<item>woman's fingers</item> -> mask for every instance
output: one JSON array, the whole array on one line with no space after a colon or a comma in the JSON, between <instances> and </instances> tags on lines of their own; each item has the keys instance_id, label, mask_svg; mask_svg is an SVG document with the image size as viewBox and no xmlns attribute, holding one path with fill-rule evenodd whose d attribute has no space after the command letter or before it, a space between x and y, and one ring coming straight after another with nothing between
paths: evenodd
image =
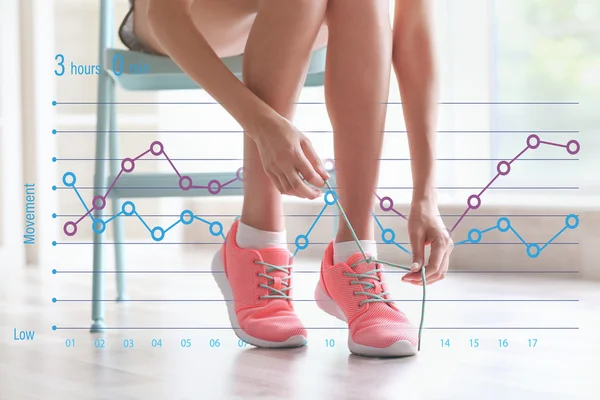
<instances>
[{"instance_id":1,"label":"woman's fingers","mask_svg":"<svg viewBox=\"0 0 600 400\"><path fill-rule=\"evenodd\" d=\"M447 249L445 237L441 236L437 236L431 243L431 252L428 263L426 269L426 277L428 278L438 273L442 265L443 260Z\"/></svg>"},{"instance_id":2,"label":"woman's fingers","mask_svg":"<svg viewBox=\"0 0 600 400\"><path fill-rule=\"evenodd\" d=\"M324 181L330 179L330 175L326 170L316 152L311 142L308 138L303 138L300 143L305 156L312 167L316 172L318 176L314 182L312 181L302 172L305 179L315 186L320 187L324 187L325 184Z\"/></svg>"},{"instance_id":3,"label":"woman's fingers","mask_svg":"<svg viewBox=\"0 0 600 400\"><path fill-rule=\"evenodd\" d=\"M430 243L432 249L428 265L425 267L426 283L431 284L443 279L444 279L449 266L449 261L450 255L453 249L453 243L451 239L442 235ZM402 280L406 282L421 286L423 285L421 273L420 272L412 272L404 275Z\"/></svg>"},{"instance_id":4,"label":"woman's fingers","mask_svg":"<svg viewBox=\"0 0 600 400\"><path fill-rule=\"evenodd\" d=\"M317 187L323 187L325 183L321 176L317 174L313 167L304 156L305 155L300 155L295 165L296 169L301 173L303 178L308 182L313 185Z\"/></svg>"},{"instance_id":5,"label":"woman's fingers","mask_svg":"<svg viewBox=\"0 0 600 400\"><path fill-rule=\"evenodd\" d=\"M296 196L310 199L314 199L321 195L319 191L310 187L302 180L298 171L294 168L286 172L286 176L291 186L292 190Z\"/></svg>"}]
</instances>

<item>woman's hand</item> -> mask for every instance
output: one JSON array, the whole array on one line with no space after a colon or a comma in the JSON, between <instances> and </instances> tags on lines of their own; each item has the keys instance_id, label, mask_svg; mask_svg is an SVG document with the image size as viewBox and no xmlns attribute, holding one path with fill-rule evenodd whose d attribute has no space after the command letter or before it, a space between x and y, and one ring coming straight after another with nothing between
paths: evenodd
<instances>
[{"instance_id":1,"label":"woman's hand","mask_svg":"<svg viewBox=\"0 0 600 400\"><path fill-rule=\"evenodd\" d=\"M260 132L255 132L253 136L258 148L264 170L273 183L281 193L307 199L314 199L320 196L320 191L310 187L302 179L317 187L324 187L324 180L329 179L329 175L324 168L309 139L299 131L285 118L277 118L276 122L271 120Z\"/></svg>"},{"instance_id":2,"label":"woman's hand","mask_svg":"<svg viewBox=\"0 0 600 400\"><path fill-rule=\"evenodd\" d=\"M454 244L442 220L436 203L429 200L417 200L412 203L408 221L408 228L413 256L412 272L405 275L401 280L417 285L423 285L421 274L421 269L424 264L425 246L430 244L431 248L430 258L425 266L426 283L430 284L443 279L448 269L450 255L453 249Z\"/></svg>"}]
</instances>

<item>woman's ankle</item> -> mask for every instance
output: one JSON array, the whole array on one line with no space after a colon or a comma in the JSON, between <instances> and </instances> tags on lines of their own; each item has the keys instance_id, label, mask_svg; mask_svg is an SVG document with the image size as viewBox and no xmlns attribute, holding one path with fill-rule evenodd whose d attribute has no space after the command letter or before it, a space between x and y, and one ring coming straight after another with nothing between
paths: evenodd
<instances>
[{"instance_id":1,"label":"woman's ankle","mask_svg":"<svg viewBox=\"0 0 600 400\"><path fill-rule=\"evenodd\" d=\"M347 226L345 220L338 221L339 227L335 239L335 243L340 243L344 242L355 241L355 235L358 240L371 241L375 241L374 228L372 224L358 224L352 226L354 232L354 236L351 230Z\"/></svg>"},{"instance_id":2,"label":"woman's ankle","mask_svg":"<svg viewBox=\"0 0 600 400\"><path fill-rule=\"evenodd\" d=\"M260 250L267 248L280 248L287 249L287 235L285 230L279 231L269 231L256 228L239 221L236 237L237 245L241 248Z\"/></svg>"}]
</instances>

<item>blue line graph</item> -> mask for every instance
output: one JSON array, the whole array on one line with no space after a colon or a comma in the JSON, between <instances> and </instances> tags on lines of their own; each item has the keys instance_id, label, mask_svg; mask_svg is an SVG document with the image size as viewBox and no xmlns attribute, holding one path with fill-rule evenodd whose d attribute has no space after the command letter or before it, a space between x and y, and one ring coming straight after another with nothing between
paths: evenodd
<instances>
[{"instance_id":1,"label":"blue line graph","mask_svg":"<svg viewBox=\"0 0 600 400\"><path fill-rule=\"evenodd\" d=\"M190 225L197 220L206 225L210 234L215 237L219 237L225 240L223 223L216 221L210 221L199 215L194 214L191 210L185 210L181 212L178 219L166 228L159 226L151 227L145 219L137 212L135 204L131 201L126 201L122 204L121 211L105 220L100 218L94 219L88 206L83 199L76 187L72 185L73 190L92 221L92 230L98 234L103 234L106 230L109 223L122 216L132 216L138 219L143 226L147 229L152 239L156 242L162 241L168 232L179 225ZM496 230L500 232L510 232L525 246L527 255L531 258L536 258L546 248L568 229L576 229L579 224L579 217L574 214L568 214L565 219L565 226L561 229L546 242L541 244L526 241L513 226L508 217L500 217L495 225L484 229L473 228L469 231L466 239L456 242L455 246L480 243L485 233ZM307 231L297 236L294 241L295 249L293 253L293 257L310 245L310 236L319 221L324 215L328 208L336 204L338 200L336 192L332 190L328 190L323 197L324 204ZM378 217L372 212L374 220L380 231L382 243L393 245L410 256L411 251L396 241L396 232L392 229L386 228ZM67 222L64 226L64 233L71 237L76 231L76 226L74 222ZM64 176L71 176L72 172L67 172Z\"/></svg>"}]
</instances>

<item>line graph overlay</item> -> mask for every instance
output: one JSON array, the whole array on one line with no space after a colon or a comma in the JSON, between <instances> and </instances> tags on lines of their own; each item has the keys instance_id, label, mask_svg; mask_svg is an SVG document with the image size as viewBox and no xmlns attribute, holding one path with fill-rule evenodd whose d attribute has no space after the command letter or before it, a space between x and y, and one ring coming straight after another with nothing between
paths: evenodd
<instances>
[{"instance_id":1,"label":"line graph overlay","mask_svg":"<svg viewBox=\"0 0 600 400\"><path fill-rule=\"evenodd\" d=\"M239 168L234 179L224 182L213 179L206 185L194 185L190 177L181 174L172 160L167 154L161 141L154 141L147 150L133 158L126 158L121 161L121 169L104 194L95 196L89 208L76 187L76 177L73 172L64 173L62 180L65 186L73 189L86 212L74 221L67 221L63 226L63 232L70 238L77 233L79 223L88 216L92 219L92 230L100 235L106 231L107 224L119 217L135 217L146 228L154 242L161 242L168 232L180 224L189 225L196 221L206 224L212 236L225 240L223 223L216 221L210 221L204 216L194 214L191 210L183 210L172 224L165 228L160 226L151 227L143 216L138 213L133 201L124 201L120 212L105 219L92 217L92 212L106 208L106 199L121 176L134 171L136 161L149 154L156 157L163 156L179 179L179 189L185 191L192 189L206 190L213 195L219 194L221 190L236 181L243 181L243 169ZM579 224L579 216L570 213L565 219L565 226L544 243L529 242L514 228L509 217L501 216L494 225L484 229L473 228L469 231L466 239L455 242L456 246L467 244L501 244L482 242L483 235L490 231L509 232L518 239L517 243L525 246L527 255L531 258L535 258L568 229L576 229ZM470 210L478 209L482 202L481 197L497 179L510 173L512 164L529 150L534 150L543 145L565 148L569 155L575 155L581 150L578 140L571 140L564 144L541 140L537 134L527 136L525 147L510 160L502 160L497 165L497 174L476 194L471 195L467 200L467 207L450 230L450 234L457 228ZM310 235L329 206L335 205L338 200L336 191L330 188L323 197L325 203L306 232L297 236L294 241L295 248L293 257L310 245ZM408 243L400 243L396 241L396 232L384 226L377 214L371 213L381 233L381 239L384 244L391 244L407 254L411 254L407 247ZM374 193L378 200L380 209L384 212L390 212L407 221L407 216L394 208L394 201L390 196L381 197L378 193ZM335 168L334 161L329 159L325 162L331 165L331 169ZM56 246L58 242L52 242Z\"/></svg>"},{"instance_id":2,"label":"line graph overlay","mask_svg":"<svg viewBox=\"0 0 600 400\"><path fill-rule=\"evenodd\" d=\"M467 207L449 231L451 235L471 210L478 209L482 203L481 197L497 179L510 173L512 164L529 150L534 150L543 145L565 148L568 154L575 155L580 152L580 143L576 140L571 140L564 144L541 140L538 135L533 134L528 136L525 147L509 161L503 160L498 163L496 167L497 173L478 193L470 195L467 200ZM472 228L468 233L467 239L456 242L455 246L467 244L480 244L484 233L496 230L503 232L511 232L526 248L527 255L531 258L536 258L549 245L568 229L576 229L579 224L579 217L574 214L568 214L565 219L565 226L561 229L546 242L541 245L537 243L527 242L512 225L510 219L504 216L498 219L496 225L483 229ZM386 243L394 245L410 255L407 249L395 241L395 234L393 230L384 228L377 216L373 213L376 222L381 231L381 238ZM380 209L385 212L391 212L407 221L407 216L394 208L394 200L389 197L382 197L376 193Z\"/></svg>"}]
</instances>

